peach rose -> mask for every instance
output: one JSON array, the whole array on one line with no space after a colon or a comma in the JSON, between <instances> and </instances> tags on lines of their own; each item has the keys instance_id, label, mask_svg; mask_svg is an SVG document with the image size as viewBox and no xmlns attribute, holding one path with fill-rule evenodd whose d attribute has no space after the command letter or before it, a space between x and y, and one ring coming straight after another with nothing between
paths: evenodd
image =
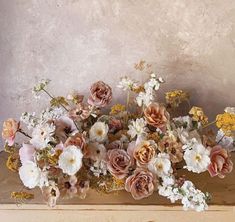
<instances>
[{"instance_id":1,"label":"peach rose","mask_svg":"<svg viewBox=\"0 0 235 222\"><path fill-rule=\"evenodd\" d=\"M14 143L15 136L17 131L18 131L20 124L15 120L11 118L4 121L3 125L2 138L6 140L9 146L12 146Z\"/></svg>"},{"instance_id":2,"label":"peach rose","mask_svg":"<svg viewBox=\"0 0 235 222\"><path fill-rule=\"evenodd\" d=\"M210 156L211 162L212 163L208 166L208 170L211 176L212 177L217 176L221 178L224 178L226 174L231 172L233 168L233 163L230 158L228 151L220 146L221 145L217 145L212 148Z\"/></svg>"},{"instance_id":3,"label":"peach rose","mask_svg":"<svg viewBox=\"0 0 235 222\"><path fill-rule=\"evenodd\" d=\"M108 85L101 81L98 81L91 86L90 90L91 94L89 98L88 99L88 103L91 105L98 107L104 107L111 102L112 96L112 90L109 85Z\"/></svg>"},{"instance_id":4,"label":"peach rose","mask_svg":"<svg viewBox=\"0 0 235 222\"><path fill-rule=\"evenodd\" d=\"M157 181L155 176L149 171L145 169L137 168L134 172L134 174L130 176L126 179L125 186L126 191L131 193L134 199L137 200L150 196L154 192L156 184Z\"/></svg>"},{"instance_id":5,"label":"peach rose","mask_svg":"<svg viewBox=\"0 0 235 222\"><path fill-rule=\"evenodd\" d=\"M128 154L133 157L136 161L137 165L143 167L147 166L148 163L152 160L155 155L157 147L155 142L151 140L143 140L137 144L131 143L130 144L128 147Z\"/></svg>"},{"instance_id":6,"label":"peach rose","mask_svg":"<svg viewBox=\"0 0 235 222\"><path fill-rule=\"evenodd\" d=\"M68 137L69 138L65 141L64 146L66 147L72 145L79 147L82 151L84 155L87 154L87 146L85 136L85 134L77 133L75 135Z\"/></svg>"},{"instance_id":7,"label":"peach rose","mask_svg":"<svg viewBox=\"0 0 235 222\"><path fill-rule=\"evenodd\" d=\"M131 158L127 153L125 150L119 149L112 149L107 152L107 167L109 171L112 175L118 179L122 179L127 176L129 171L129 167L131 166Z\"/></svg>"},{"instance_id":8,"label":"peach rose","mask_svg":"<svg viewBox=\"0 0 235 222\"><path fill-rule=\"evenodd\" d=\"M147 123L152 126L160 129L163 131L165 131L166 125L169 119L169 114L166 110L165 107L157 103L151 103L144 111L144 113Z\"/></svg>"}]
</instances>

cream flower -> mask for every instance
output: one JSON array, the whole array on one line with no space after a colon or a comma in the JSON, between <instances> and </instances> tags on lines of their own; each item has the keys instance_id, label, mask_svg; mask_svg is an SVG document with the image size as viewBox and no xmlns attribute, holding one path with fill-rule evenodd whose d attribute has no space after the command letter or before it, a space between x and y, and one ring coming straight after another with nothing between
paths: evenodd
<instances>
[{"instance_id":1,"label":"cream flower","mask_svg":"<svg viewBox=\"0 0 235 222\"><path fill-rule=\"evenodd\" d=\"M137 87L137 83L132 80L131 79L127 77L123 77L123 79L122 77L118 85L116 86L119 88L123 90L123 91L136 89Z\"/></svg>"},{"instance_id":2,"label":"cream flower","mask_svg":"<svg viewBox=\"0 0 235 222\"><path fill-rule=\"evenodd\" d=\"M42 124L44 125L39 125L35 128L34 129L32 133L32 140L31 138L30 143L36 148L41 149L46 148L49 142L54 140L53 135L55 130L55 126L52 124Z\"/></svg>"},{"instance_id":3,"label":"cream flower","mask_svg":"<svg viewBox=\"0 0 235 222\"><path fill-rule=\"evenodd\" d=\"M165 176L171 173L172 173L171 163L169 155L164 153L159 153L156 158L153 159L149 162L148 167L149 170L154 173L160 177Z\"/></svg>"},{"instance_id":4,"label":"cream flower","mask_svg":"<svg viewBox=\"0 0 235 222\"><path fill-rule=\"evenodd\" d=\"M200 173L206 171L210 163L210 156L209 158L210 153L209 150L204 147L201 143L196 142L189 145L191 146L187 148L184 154L184 160L186 161L186 165L184 168L188 169L188 170L196 173ZM184 147L185 148L187 145L184 146Z\"/></svg>"},{"instance_id":5,"label":"cream flower","mask_svg":"<svg viewBox=\"0 0 235 222\"><path fill-rule=\"evenodd\" d=\"M29 161L25 163L19 168L19 175L21 180L25 186L31 189L39 185L40 180L41 170L37 167L36 163L32 162L33 161Z\"/></svg>"},{"instance_id":6,"label":"cream flower","mask_svg":"<svg viewBox=\"0 0 235 222\"><path fill-rule=\"evenodd\" d=\"M146 91L148 92L140 92L136 98L136 101L139 107L140 106L144 105L146 106L150 105L154 99L153 95L151 91Z\"/></svg>"},{"instance_id":7,"label":"cream flower","mask_svg":"<svg viewBox=\"0 0 235 222\"><path fill-rule=\"evenodd\" d=\"M136 121L131 121L131 123L128 127L129 129L127 133L132 137L130 138L134 138L136 136L141 136L145 135L145 132L147 128L146 127L146 121L142 118L138 119L134 120Z\"/></svg>"},{"instance_id":8,"label":"cream flower","mask_svg":"<svg viewBox=\"0 0 235 222\"><path fill-rule=\"evenodd\" d=\"M82 166L82 161L83 155L80 149L79 149L75 146L71 145L73 146L68 146L62 153L59 158L58 165L59 163L59 168L61 168L63 172L63 173L67 174L71 176L77 173Z\"/></svg>"},{"instance_id":9,"label":"cream flower","mask_svg":"<svg viewBox=\"0 0 235 222\"><path fill-rule=\"evenodd\" d=\"M91 128L89 132L89 134L91 141L103 142L104 141L107 139L107 134L109 129L108 125L102 122L96 122Z\"/></svg>"}]
</instances>

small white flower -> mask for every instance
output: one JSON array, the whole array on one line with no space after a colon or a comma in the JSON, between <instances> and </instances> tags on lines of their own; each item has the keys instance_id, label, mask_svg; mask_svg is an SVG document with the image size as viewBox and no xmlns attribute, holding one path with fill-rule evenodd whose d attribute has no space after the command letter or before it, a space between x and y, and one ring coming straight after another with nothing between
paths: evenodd
<instances>
[{"instance_id":1,"label":"small white flower","mask_svg":"<svg viewBox=\"0 0 235 222\"><path fill-rule=\"evenodd\" d=\"M119 88L124 90L122 91L131 90L137 88L137 83L132 80L131 79L127 77L123 77L123 79L122 77L118 85L116 86Z\"/></svg>"},{"instance_id":2,"label":"small white flower","mask_svg":"<svg viewBox=\"0 0 235 222\"><path fill-rule=\"evenodd\" d=\"M107 134L109 129L108 125L102 122L96 122L91 128L89 132L90 140L93 141L102 142L106 140L107 138Z\"/></svg>"},{"instance_id":3,"label":"small white flower","mask_svg":"<svg viewBox=\"0 0 235 222\"><path fill-rule=\"evenodd\" d=\"M136 136L142 136L146 134L146 132L145 132L147 128L146 127L146 121L142 118L138 119L134 120L136 121L131 121L131 123L128 127L129 129L127 133L132 137L130 138L134 138Z\"/></svg>"},{"instance_id":4,"label":"small white flower","mask_svg":"<svg viewBox=\"0 0 235 222\"><path fill-rule=\"evenodd\" d=\"M58 164L60 169L62 169L63 173L67 174L71 176L77 173L82 166L82 161L83 155L80 149L75 146L71 145L73 146L68 146L62 153L59 158Z\"/></svg>"},{"instance_id":5,"label":"small white flower","mask_svg":"<svg viewBox=\"0 0 235 222\"><path fill-rule=\"evenodd\" d=\"M216 138L216 142L224 148L228 150L230 152L235 151L235 141L233 137L227 136L223 134L225 133L221 130L220 129L217 133Z\"/></svg>"},{"instance_id":6,"label":"small white flower","mask_svg":"<svg viewBox=\"0 0 235 222\"><path fill-rule=\"evenodd\" d=\"M138 106L142 106L143 105L148 106L154 99L153 94L152 96L152 92L146 91L148 92L140 92L136 98L136 103L137 101Z\"/></svg>"},{"instance_id":7,"label":"small white flower","mask_svg":"<svg viewBox=\"0 0 235 222\"><path fill-rule=\"evenodd\" d=\"M47 146L49 142L54 140L53 135L55 130L55 126L52 124L50 124L46 123L46 124L35 126L37 127L33 129L32 135L32 139L30 141L31 144L35 146L35 147L39 149L43 149Z\"/></svg>"},{"instance_id":8,"label":"small white flower","mask_svg":"<svg viewBox=\"0 0 235 222\"><path fill-rule=\"evenodd\" d=\"M235 107L226 107L224 110L226 113L235 114Z\"/></svg>"},{"instance_id":9,"label":"small white flower","mask_svg":"<svg viewBox=\"0 0 235 222\"><path fill-rule=\"evenodd\" d=\"M90 168L90 169L96 177L99 177L101 175L106 175L107 173L107 162L103 160L99 161L97 161L93 163L93 164Z\"/></svg>"},{"instance_id":10,"label":"small white flower","mask_svg":"<svg viewBox=\"0 0 235 222\"><path fill-rule=\"evenodd\" d=\"M151 92L154 90L158 91L157 90L159 89L160 85L160 84L155 78L151 78L149 81L144 84L144 88L147 93L148 91Z\"/></svg>"},{"instance_id":11,"label":"small white flower","mask_svg":"<svg viewBox=\"0 0 235 222\"><path fill-rule=\"evenodd\" d=\"M191 144L191 149L186 149L185 153L184 154L184 160L186 161L186 165L184 168L188 169L188 170L196 173L200 173L206 171L208 166L210 163L210 156L209 158L210 152L200 143L193 143L195 144Z\"/></svg>"},{"instance_id":12,"label":"small white flower","mask_svg":"<svg viewBox=\"0 0 235 222\"><path fill-rule=\"evenodd\" d=\"M165 153L159 153L158 155L149 162L148 167L149 170L154 173L160 177L164 176L165 175L170 175L168 174L172 173L171 163L169 155Z\"/></svg>"},{"instance_id":13,"label":"small white flower","mask_svg":"<svg viewBox=\"0 0 235 222\"><path fill-rule=\"evenodd\" d=\"M32 91L33 94L36 99L40 98L40 93L50 82L50 80L48 79L42 79L40 82L35 85Z\"/></svg>"},{"instance_id":14,"label":"small white flower","mask_svg":"<svg viewBox=\"0 0 235 222\"><path fill-rule=\"evenodd\" d=\"M31 113L26 112L22 113L20 120L22 120L20 121L26 124L28 129L30 129L35 128L39 121L39 120L35 115L35 113Z\"/></svg>"},{"instance_id":15,"label":"small white flower","mask_svg":"<svg viewBox=\"0 0 235 222\"><path fill-rule=\"evenodd\" d=\"M192 118L189 116L179 116L181 117L173 118L173 122L175 122L178 127L179 124L179 127L183 127L185 130L189 130L192 129Z\"/></svg>"},{"instance_id":16,"label":"small white flower","mask_svg":"<svg viewBox=\"0 0 235 222\"><path fill-rule=\"evenodd\" d=\"M37 167L36 163L32 162L33 161L29 161L25 163L19 168L19 175L21 180L25 186L31 189L39 185L40 180L41 170Z\"/></svg>"}]
</instances>

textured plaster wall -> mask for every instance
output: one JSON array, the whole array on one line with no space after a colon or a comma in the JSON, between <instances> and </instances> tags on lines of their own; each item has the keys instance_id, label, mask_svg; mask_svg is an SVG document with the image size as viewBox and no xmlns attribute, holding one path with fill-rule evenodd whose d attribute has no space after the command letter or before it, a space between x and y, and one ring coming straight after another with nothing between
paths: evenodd
<instances>
[{"instance_id":1,"label":"textured plaster wall","mask_svg":"<svg viewBox=\"0 0 235 222\"><path fill-rule=\"evenodd\" d=\"M49 78L53 81L51 85L53 93L61 95L73 88L85 93L92 82L102 79L114 87L120 77L125 74L129 74L140 80L146 79L145 75L134 71L133 64L142 59L152 63L155 71L168 81L163 90L179 88L189 90L192 94L192 100L196 105L205 106L205 110L213 117L216 112L221 112L226 105L235 106L235 0L62 0L0 0L0 102L0 125L6 117L19 117L22 112L36 110L44 106L32 99L31 94L31 88L38 79ZM114 88L115 100L121 100L122 94ZM47 100L43 97L42 102Z\"/></svg>"}]
</instances>

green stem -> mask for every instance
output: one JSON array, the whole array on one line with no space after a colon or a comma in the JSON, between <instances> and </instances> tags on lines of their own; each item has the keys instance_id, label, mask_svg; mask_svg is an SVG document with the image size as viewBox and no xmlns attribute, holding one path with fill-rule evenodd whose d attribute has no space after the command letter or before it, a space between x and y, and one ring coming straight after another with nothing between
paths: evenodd
<instances>
[{"instance_id":1,"label":"green stem","mask_svg":"<svg viewBox=\"0 0 235 222\"><path fill-rule=\"evenodd\" d=\"M216 121L216 120L212 122L207 124L208 125L203 126L203 128L205 128L217 122Z\"/></svg>"}]
</instances>

